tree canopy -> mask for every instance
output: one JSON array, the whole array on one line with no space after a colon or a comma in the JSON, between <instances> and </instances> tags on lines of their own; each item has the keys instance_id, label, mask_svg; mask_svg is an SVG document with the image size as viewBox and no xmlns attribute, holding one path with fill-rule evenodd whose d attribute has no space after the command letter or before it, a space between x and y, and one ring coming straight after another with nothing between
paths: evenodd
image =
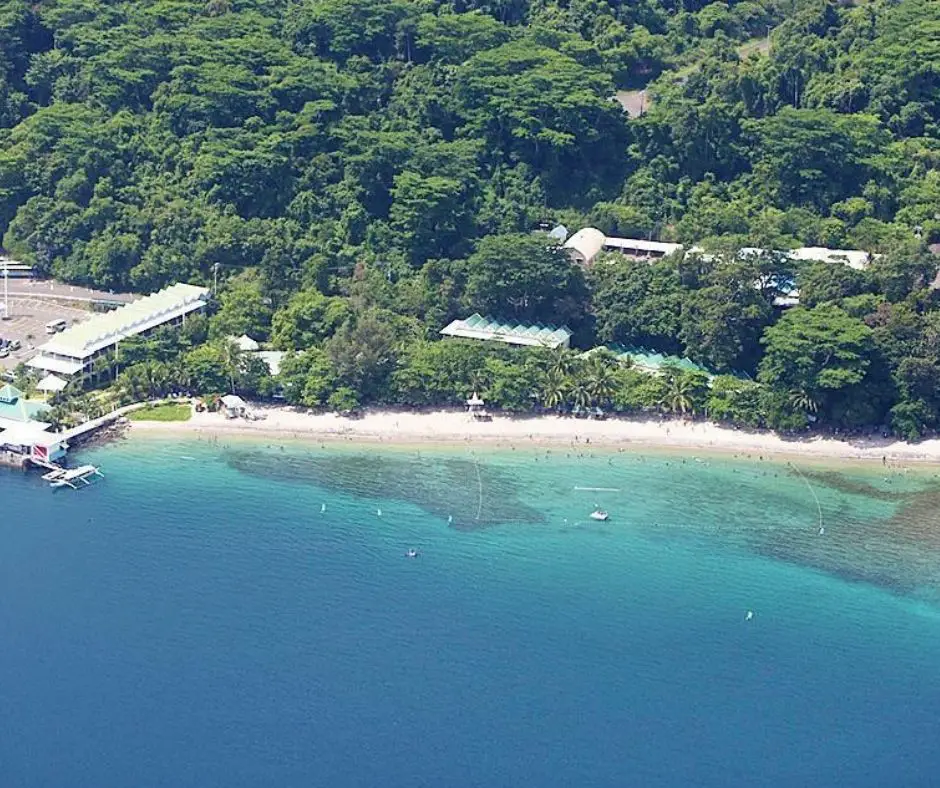
<instances>
[{"instance_id":1,"label":"tree canopy","mask_svg":"<svg viewBox=\"0 0 940 788\"><path fill-rule=\"evenodd\" d=\"M825 424L889 423L908 436L937 427L939 404L930 392L940 357L935 335L937 258L929 246L940 242L940 101L934 65L940 52L940 7L929 0L877 0L863 5L822 0L770 0L748 3L485 0L59 0L37 3L9 0L0 11L0 235L6 251L64 282L149 292L175 281L220 282L206 348L189 347L190 373L206 386L227 338L246 333L288 352L285 390L296 401L321 406L377 401L393 390L416 402L444 388L428 367L441 362L469 387L468 362L512 408L560 399L704 409L698 381L671 374L651 383L616 367L617 392L605 397L604 372L585 368L579 378L546 372L534 356L438 349L431 343L446 322L476 310L500 319L570 325L580 349L613 343L684 355L721 375L711 409L756 423L796 424L810 416ZM695 252L651 261L602 256L585 272L543 231L557 224L702 247ZM789 249L800 245L862 250L873 255L867 269L741 253L742 248ZM543 383L537 394L523 392L526 375Z\"/></svg>"}]
</instances>

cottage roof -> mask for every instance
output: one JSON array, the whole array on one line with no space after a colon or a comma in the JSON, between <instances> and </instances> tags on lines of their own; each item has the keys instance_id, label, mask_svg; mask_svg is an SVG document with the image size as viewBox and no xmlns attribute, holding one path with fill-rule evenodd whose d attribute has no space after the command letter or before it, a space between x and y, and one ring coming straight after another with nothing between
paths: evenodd
<instances>
[{"instance_id":1,"label":"cottage roof","mask_svg":"<svg viewBox=\"0 0 940 788\"><path fill-rule=\"evenodd\" d=\"M232 340L239 348L241 350L247 352L254 352L260 350L260 344L256 341L246 334L243 335Z\"/></svg>"},{"instance_id":2,"label":"cottage roof","mask_svg":"<svg viewBox=\"0 0 940 788\"><path fill-rule=\"evenodd\" d=\"M453 321L440 332L442 335L454 337L501 341L508 344L553 348L569 343L572 332L565 326L560 327L537 324L531 325L507 323L502 323L491 317L484 317L476 313L466 319Z\"/></svg>"},{"instance_id":3,"label":"cottage roof","mask_svg":"<svg viewBox=\"0 0 940 788\"><path fill-rule=\"evenodd\" d=\"M62 391L66 387L67 383L66 381L56 375L50 374L45 377L37 384L37 388L41 391L54 393Z\"/></svg>"},{"instance_id":4,"label":"cottage roof","mask_svg":"<svg viewBox=\"0 0 940 788\"><path fill-rule=\"evenodd\" d=\"M11 384L5 384L0 389L0 403L13 405L18 400L23 398L23 393Z\"/></svg>"},{"instance_id":5,"label":"cottage roof","mask_svg":"<svg viewBox=\"0 0 940 788\"><path fill-rule=\"evenodd\" d=\"M577 231L565 242L564 247L570 251L578 262L589 265L602 250L606 239L604 234L596 228L586 227Z\"/></svg>"}]
</instances>

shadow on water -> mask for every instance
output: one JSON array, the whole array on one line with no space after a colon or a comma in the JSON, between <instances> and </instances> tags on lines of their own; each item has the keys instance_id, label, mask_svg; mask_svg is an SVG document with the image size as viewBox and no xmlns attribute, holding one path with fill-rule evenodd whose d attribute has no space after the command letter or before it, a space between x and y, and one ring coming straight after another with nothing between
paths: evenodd
<instances>
[{"instance_id":1,"label":"shadow on water","mask_svg":"<svg viewBox=\"0 0 940 788\"><path fill-rule=\"evenodd\" d=\"M836 491L854 495L861 495L875 500L886 501L902 501L909 497L911 493L884 490L860 479L848 477L837 471L825 471L808 469L798 472L809 481ZM795 476L799 473L791 467L787 469L791 475Z\"/></svg>"},{"instance_id":2,"label":"shadow on water","mask_svg":"<svg viewBox=\"0 0 940 788\"><path fill-rule=\"evenodd\" d=\"M887 491L863 479L839 472L812 470L802 474L813 487L820 500L825 529L822 534L813 527L787 528L744 535L743 542L755 553L818 570L850 582L868 583L899 594L914 596L940 604L940 490L934 482L926 482L918 489ZM884 516L861 516L858 506L867 500L890 504Z\"/></svg>"},{"instance_id":3,"label":"shadow on water","mask_svg":"<svg viewBox=\"0 0 940 788\"><path fill-rule=\"evenodd\" d=\"M236 470L259 478L312 485L331 492L381 500L396 499L415 505L427 512L443 519L451 518L450 527L468 531L506 523L540 524L546 521L543 513L519 501L519 486L509 473L471 460L444 456L425 457L357 454L273 454L265 451L231 450L225 453L226 463Z\"/></svg>"}]
</instances>

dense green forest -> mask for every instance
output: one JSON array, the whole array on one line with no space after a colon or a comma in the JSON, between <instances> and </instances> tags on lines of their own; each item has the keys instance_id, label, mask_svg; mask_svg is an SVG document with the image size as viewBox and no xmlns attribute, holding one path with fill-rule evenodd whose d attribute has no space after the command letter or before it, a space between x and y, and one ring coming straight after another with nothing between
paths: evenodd
<instances>
[{"instance_id":1,"label":"dense green forest","mask_svg":"<svg viewBox=\"0 0 940 788\"><path fill-rule=\"evenodd\" d=\"M219 307L206 328L209 344L164 356L227 355L222 338L245 332L290 352L282 380L287 398L309 405L454 402L479 385L496 404L519 408L584 401L630 409L704 410L732 421L778 427L887 425L913 438L940 424L940 311L932 285L937 266L927 244L940 240L940 4L926 0L844 3L798 0L705 3L698 0L319 0L7 0L0 9L0 233L5 247L46 275L107 288L151 291L173 281L220 282ZM435 342L441 325L472 310L508 319L570 325L580 348L613 342L684 354L720 374L710 383L673 371L653 382L601 355L589 362L541 352ZM657 261L603 260L583 272L536 230L557 222L622 235L702 244L715 254ZM792 264L778 254L738 255L740 247L784 249L799 245L857 248L880 254L866 271L818 263ZM641 117L625 114L614 93L646 88ZM802 306L785 311L773 307L774 297L796 284Z\"/></svg>"}]
</instances>

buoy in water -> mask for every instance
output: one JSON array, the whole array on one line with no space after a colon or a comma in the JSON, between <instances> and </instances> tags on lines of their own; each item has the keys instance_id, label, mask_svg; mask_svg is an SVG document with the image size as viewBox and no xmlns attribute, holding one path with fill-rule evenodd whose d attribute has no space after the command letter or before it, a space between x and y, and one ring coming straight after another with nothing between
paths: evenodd
<instances>
[{"instance_id":1,"label":"buoy in water","mask_svg":"<svg viewBox=\"0 0 940 788\"><path fill-rule=\"evenodd\" d=\"M452 515L449 515L448 518L448 524L451 524L453 520L453 519Z\"/></svg>"},{"instance_id":2,"label":"buoy in water","mask_svg":"<svg viewBox=\"0 0 940 788\"><path fill-rule=\"evenodd\" d=\"M322 504L321 505L321 513L323 513L326 511L327 507L325 503L324 503Z\"/></svg>"},{"instance_id":3,"label":"buoy in water","mask_svg":"<svg viewBox=\"0 0 940 788\"><path fill-rule=\"evenodd\" d=\"M377 511L377 516L381 517L382 516L382 512L381 508L378 508Z\"/></svg>"}]
</instances>

